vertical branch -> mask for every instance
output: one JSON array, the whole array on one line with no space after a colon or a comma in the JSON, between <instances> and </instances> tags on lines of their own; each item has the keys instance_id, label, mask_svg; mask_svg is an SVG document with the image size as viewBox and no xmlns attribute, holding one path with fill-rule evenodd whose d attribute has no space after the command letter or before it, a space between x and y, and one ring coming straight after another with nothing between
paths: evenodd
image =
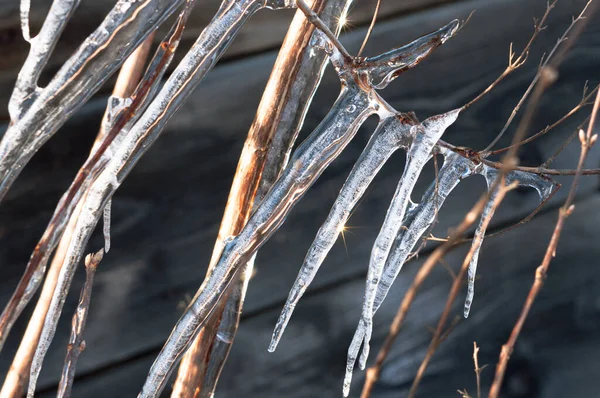
<instances>
[{"instance_id":1,"label":"vertical branch","mask_svg":"<svg viewBox=\"0 0 600 398\"><path fill-rule=\"evenodd\" d=\"M81 353L85 348L85 342L83 338L83 332L85 328L88 314L94 277L97 267L103 256L103 251L101 250L94 254L90 254L85 258L86 279L80 295L79 302L72 320L72 328L70 336L62 374L57 393L57 398L70 398L71 391L78 359Z\"/></svg>"},{"instance_id":2,"label":"vertical branch","mask_svg":"<svg viewBox=\"0 0 600 398\"><path fill-rule=\"evenodd\" d=\"M318 86L326 64L325 52L312 48L311 40L315 27L307 20L302 12L298 11L293 19L266 87L254 121L250 129L242 151L209 267L209 273L222 253L225 239L239 233L246 223L254 204L260 202L287 163L293 145L300 129L313 96ZM253 261L250 261L234 289L213 314L182 360L173 391L172 397L208 397L212 394L236 333L247 284L253 268ZM352 0L313 0L312 7L338 35L341 27L337 22L347 11ZM228 338L217 339L217 333Z\"/></svg>"}]
</instances>

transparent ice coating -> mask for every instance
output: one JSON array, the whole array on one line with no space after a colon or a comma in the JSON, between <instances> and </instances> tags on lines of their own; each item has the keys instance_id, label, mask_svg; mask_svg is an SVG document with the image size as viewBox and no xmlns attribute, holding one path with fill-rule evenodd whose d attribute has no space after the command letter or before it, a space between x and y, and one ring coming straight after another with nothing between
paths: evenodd
<instances>
[{"instance_id":1,"label":"transparent ice coating","mask_svg":"<svg viewBox=\"0 0 600 398\"><path fill-rule=\"evenodd\" d=\"M17 89L11 101L14 105L11 117L15 117L0 141L0 202L23 168L37 151L63 124L78 109L93 95L149 33L168 18L185 0L119 0L101 24L81 45L56 74L47 86L42 89L38 88L36 75L42 67L45 60L39 61L39 56L30 56L32 67L21 72L23 84L21 89ZM65 21L60 20L61 16L66 16L64 9L69 3L74 7L78 1L57 0L52 6L56 13L49 16L57 25L48 24L49 28L59 34ZM22 103L22 93L32 92ZM50 52L46 49L40 49L40 54ZM47 44L52 45L55 39L49 39ZM35 87L31 87L31 82L35 82Z\"/></svg>"},{"instance_id":2,"label":"transparent ice coating","mask_svg":"<svg viewBox=\"0 0 600 398\"><path fill-rule=\"evenodd\" d=\"M395 115L381 120L364 150L354 166L339 194L327 218L319 230L306 256L303 264L275 328L269 350L274 351L298 302L312 281L322 263L343 229L352 211L378 172L391 155L399 148L408 148L412 140L412 132L411 128L416 123L399 115Z\"/></svg>"},{"instance_id":3,"label":"transparent ice coating","mask_svg":"<svg viewBox=\"0 0 600 398\"><path fill-rule=\"evenodd\" d=\"M434 116L424 121L422 125L412 127L416 131L414 140L407 153L407 159L404 171L391 202L382 226L372 248L367 275L362 317L360 323L365 329L365 337L361 359L360 367L364 369L369 350L369 345L372 329L373 305L378 285L393 242L401 226L410 202L410 198L415 185L425 165L432 156L432 150L447 128L455 122L460 112L460 109Z\"/></svg>"},{"instance_id":4,"label":"transparent ice coating","mask_svg":"<svg viewBox=\"0 0 600 398\"><path fill-rule=\"evenodd\" d=\"M457 186L461 179L472 173L473 165L470 161L450 151L438 173L438 187L437 192L435 181L429 186L418 205L413 207L406 216L402 224L406 228L401 228L395 238L394 245L389 255L382 275L377 286L377 292L373 305L373 314L378 309L380 304L404 262L421 236L432 224L438 211L448 194ZM372 319L367 320L361 319L348 350L347 364L343 387L344 396L348 396L355 362L362 344L372 324ZM366 356L360 360L366 362Z\"/></svg>"},{"instance_id":5,"label":"transparent ice coating","mask_svg":"<svg viewBox=\"0 0 600 398\"><path fill-rule=\"evenodd\" d=\"M475 174L481 174L486 178L488 186L492 186L494 180L498 175L498 170L464 157L443 147L438 147L437 151L445 157L444 163L438 174L437 189L436 181L432 182L421 199L420 203L410 210L402 223L403 227L399 231L395 239L393 247L389 255L381 278L377 287L377 292L373 306L373 313L375 313L385 298L392 284L398 275L403 265L421 238L432 226L441 207L448 196L461 180ZM543 202L556 190L556 183L545 177L519 171L507 172L505 185L517 180L520 185L534 188ZM349 392L352 373L359 351L368 332L367 325L373 321L365 322L361 319L350 346L348 353L346 374L344 382L344 395ZM485 208L483 218L492 211L493 196ZM479 228L480 240L474 240L474 244L481 245L485 231ZM475 272L478 256L474 256L470 265ZM361 361L368 359L361 357ZM476 248L478 254L480 248Z\"/></svg>"},{"instance_id":6,"label":"transparent ice coating","mask_svg":"<svg viewBox=\"0 0 600 398\"><path fill-rule=\"evenodd\" d=\"M107 106L107 117L104 121L102 135L93 147L90 155L69 188L62 196L50 221L28 263L25 271L14 293L0 316L0 351L15 321L29 302L41 284L50 254L56 248L68 221L73 215L77 204L85 193L96 175L107 163L120 145L123 137L127 135L131 126L140 116L159 86L161 80L173 57L174 51L179 43L180 31L185 23L192 8L192 2L188 2L170 31L157 50L140 84L136 89L133 98L124 99L110 96ZM125 112L130 106L133 113Z\"/></svg>"}]
</instances>

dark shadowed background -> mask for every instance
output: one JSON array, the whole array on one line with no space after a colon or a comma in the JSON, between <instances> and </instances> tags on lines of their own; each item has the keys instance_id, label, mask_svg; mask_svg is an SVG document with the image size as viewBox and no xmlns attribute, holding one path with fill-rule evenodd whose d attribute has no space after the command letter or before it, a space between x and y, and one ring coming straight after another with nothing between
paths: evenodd
<instances>
[{"instance_id":1,"label":"dark shadowed background","mask_svg":"<svg viewBox=\"0 0 600 398\"><path fill-rule=\"evenodd\" d=\"M261 12L249 22L219 65L207 77L146 156L139 163L113 199L112 248L100 265L96 278L85 339L88 345L80 360L73 393L75 397L131 397L137 394L152 362L193 293L203 280L240 152L280 44L294 12ZM287 221L258 254L255 275L250 284L239 332L217 389L217 397L339 397L348 346L359 317L369 254L404 165L404 153L398 153L389 161L348 223L350 230L334 247L305 298L301 301L275 354L266 350L276 320L306 252L346 176L365 145L375 124L371 119L292 212ZM580 186L574 214L568 220L546 283L532 310L509 364L504 391L505 397L600 397L600 223L598 177L586 177ZM533 18L545 12L545 0L383 0L380 18L365 52L368 56L401 45L456 18L465 19L472 10L477 10L464 29L419 66L400 77L382 94L399 111L414 111L420 119L461 106L490 84L506 67L510 42L518 54L533 32ZM489 387L500 349L510 333L542 257L571 179L560 177L563 188L532 222L483 243L475 299L469 319L461 319L464 288L452 312L460 320L434 357L419 390L419 397L458 397L457 388L476 393L472 356L473 340L481 347L479 364L489 364L482 374L483 387ZM35 156L0 207L0 306L7 302L57 202L85 158L97 132L111 82ZM527 64L459 118L443 138L454 144L483 149L499 131L532 78L542 54L548 52L585 2L580 0L559 0L531 53ZM449 270L439 266L424 285L388 359L372 397L405 397L443 308L452 280ZM593 88L600 80L600 18L595 16L561 67L559 79L543 98L531 134L560 118L580 101L586 79ZM8 96L28 48L19 31L18 0L0 0L0 117L6 126ZM80 269L38 382L40 397L53 396L60 375L73 313L85 275ZM83 0L47 69L49 77L116 2L108 0ZM437 244L430 241L419 258L406 265L376 318L371 361L378 351L402 297L424 258ZM442 208L435 234L442 237L459 222L486 187L483 178L474 177L461 183ZM589 113L589 106L551 133L522 149L521 160L524 165L539 165L551 155ZM512 224L529 213L538 204L534 190L511 191L493 220L493 231ZM328 70L310 109L301 137L305 137L326 113L340 89L336 75ZM349 15L350 24L342 40L353 54L359 48L374 7L374 0L358 0ZM179 55L189 46L217 8L217 0L203 0L198 3ZM7 372L31 308L15 327L0 357L0 374ZM555 161L554 168L574 168L580 150L576 139ZM32 21L39 28L51 1L33 1ZM419 181L413 200L417 200L435 175L431 164ZM444 261L455 270L461 264L467 246L452 251ZM356 370L351 397L359 396L365 373ZM600 149L593 149L587 167L599 167ZM100 234L90 241L89 252L103 247Z\"/></svg>"}]
</instances>

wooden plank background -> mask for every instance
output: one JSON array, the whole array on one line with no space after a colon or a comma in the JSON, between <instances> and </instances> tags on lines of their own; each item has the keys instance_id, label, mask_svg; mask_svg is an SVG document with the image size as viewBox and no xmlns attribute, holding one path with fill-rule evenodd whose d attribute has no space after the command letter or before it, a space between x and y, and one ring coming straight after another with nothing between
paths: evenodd
<instances>
[{"instance_id":1,"label":"wooden plank background","mask_svg":"<svg viewBox=\"0 0 600 398\"><path fill-rule=\"evenodd\" d=\"M254 18L229 53L230 59L213 70L120 189L113 202L113 246L97 273L86 335L87 349L80 359L74 397L135 396L148 369L189 298L202 282L242 144L276 55L276 47L290 18L290 13L263 12ZM250 285L240 331L218 389L219 397L327 397L340 395L346 350L358 318L370 249L402 170L404 154L395 155L383 170L349 223L353 232L335 246L308 294L301 302L276 353L265 352L276 319L312 239L352 165L364 147L375 124L371 120L300 203L281 229L258 254L256 275ZM600 319L598 257L598 178L583 179L576 213L569 221L546 285L515 351L507 379L507 397L599 397L598 364ZM477 10L469 24L422 65L400 77L382 95L400 111L414 110L421 119L462 105L488 85L505 67L510 42L519 51L532 34L532 18L545 12L545 1L479 0L443 3L429 0L401 2L383 1L383 16L367 46L367 55L387 50ZM476 296L470 319L461 321L430 364L419 397L457 397L456 389L474 390L471 354L474 339L482 346L481 362L492 365L484 371L484 385L489 385L500 345L506 340L545 248L560 204L568 191L564 188L534 222L484 243ZM0 303L7 301L57 201L86 155L105 105L105 98L95 98L37 154L0 208ZM547 52L585 2L560 1L531 53L529 63L461 117L445 136L449 142L481 149L495 136L530 80L542 53ZM428 328L436 324L451 282L448 272L439 268L425 285L395 346L374 397L404 397L430 340ZM596 17L560 69L560 79L543 99L532 131L537 131L560 117L579 101L585 80L598 84L600 36ZM52 396L60 373L73 310L83 278L82 270L76 279L39 381L41 396ZM442 236L459 221L485 187L482 178L466 179L445 203L436 232ZM378 350L398 303L422 260L416 260L406 267L377 316L373 350ZM534 165L548 158L578 123L576 117L555 132L526 147L521 161ZM495 229L509 224L528 213L536 204L534 192L523 190L510 194L494 219ZM327 111L340 89L336 76L328 70L308 116L303 135L307 135ZM359 1L349 18L357 24L342 39L352 52L360 46L373 2ZM83 0L72 30L95 25L111 3ZM8 86L26 49L21 42L13 55L0 63L2 83ZM6 371L26 323L18 322L0 359L0 375ZM18 26L15 1L0 1L0 30ZM199 7L188 40L208 21L215 0ZM555 167L573 168L579 147L573 144L556 160ZM431 166L418 184L416 197L434 177ZM72 49L74 44L66 41L57 53L56 66ZM459 266L464 248L446 257L450 266ZM352 397L359 394L364 375L357 370ZM599 165L600 151L596 148L588 161L590 168ZM90 241L90 252L102 246L99 235ZM38 25L44 12L35 10L33 19ZM7 88L3 92L1 109L6 109ZM462 295L455 309L459 316Z\"/></svg>"}]
</instances>

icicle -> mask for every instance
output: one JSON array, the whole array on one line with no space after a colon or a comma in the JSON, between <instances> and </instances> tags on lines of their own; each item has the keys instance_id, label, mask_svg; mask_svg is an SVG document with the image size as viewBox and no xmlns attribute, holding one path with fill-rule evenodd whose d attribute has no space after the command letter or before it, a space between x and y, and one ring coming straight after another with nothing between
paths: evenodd
<instances>
[{"instance_id":1,"label":"icicle","mask_svg":"<svg viewBox=\"0 0 600 398\"><path fill-rule=\"evenodd\" d=\"M483 211L480 218L480 222L475 232L472 242L472 247L474 250L472 257L469 264L468 273L468 277L467 296L464 305L464 317L467 318L469 314L470 309L474 295L474 289L476 272L480 250L483 242L486 231L485 224L486 224L484 220L488 217L493 217L495 209L494 206L495 199L500 188L498 187L492 191ZM496 179L492 180L486 178L487 185L489 190L493 187Z\"/></svg>"},{"instance_id":2,"label":"icicle","mask_svg":"<svg viewBox=\"0 0 600 398\"><path fill-rule=\"evenodd\" d=\"M450 151L446 156L444 163L438 174L437 191L435 181L430 185L418 205L413 208L404 220L398 235L391 250L378 285L373 305L373 313L376 312L405 261L420 238L431 226L435 220L435 216L449 194L458 184L464 178L472 174L473 169L471 162ZM368 322L361 318L348 352L348 360L344 382L344 389L349 388L356 359L362 342L371 336Z\"/></svg>"},{"instance_id":3,"label":"icicle","mask_svg":"<svg viewBox=\"0 0 600 398\"><path fill-rule=\"evenodd\" d=\"M306 256L303 264L275 328L269 349L270 353L274 351L298 302L312 281L322 263L346 224L352 211L380 169L390 156L399 148L408 148L413 139L413 134L411 127L415 122L400 115L396 115L381 120L364 150L354 166L346 181L341 189L327 218L319 230Z\"/></svg>"},{"instance_id":4,"label":"icicle","mask_svg":"<svg viewBox=\"0 0 600 398\"><path fill-rule=\"evenodd\" d=\"M23 37L25 41L30 42L31 40L29 24L30 4L30 0L21 0L20 5L20 14L21 26Z\"/></svg>"},{"instance_id":5,"label":"icicle","mask_svg":"<svg viewBox=\"0 0 600 398\"><path fill-rule=\"evenodd\" d=\"M103 214L103 224L104 246L104 252L107 253L109 252L111 245L110 229L111 215L111 211L112 199L109 199L104 209Z\"/></svg>"},{"instance_id":6,"label":"icicle","mask_svg":"<svg viewBox=\"0 0 600 398\"><path fill-rule=\"evenodd\" d=\"M482 213L478 227L474 235L472 245L476 247L468 269L468 279L467 294L464 305L464 318L468 317L474 296L474 287L479 255L486 231L484 227L484 220L488 217L493 217L494 211L493 205L497 192L497 188L491 195ZM512 171L506 174L505 184L509 184L517 180L520 186L530 186L536 190L541 202L547 200L553 193L556 187L556 183L550 180L535 174L527 173L520 171ZM486 179L488 190L494 185L498 177L498 170L482 164L482 174Z\"/></svg>"},{"instance_id":7,"label":"icicle","mask_svg":"<svg viewBox=\"0 0 600 398\"><path fill-rule=\"evenodd\" d=\"M408 152L406 166L388 210L382 226L373 246L367 275L363 311L359 328L365 328L365 338L363 346L363 350L359 364L361 369L365 368L369 350L369 343L372 331L373 306L379 281L393 242L398 233L404 219L412 191L425 165L431 157L434 146L448 127L455 122L460 112L460 108L441 115L434 116L424 121L422 125L413 127L416 131L415 139Z\"/></svg>"}]
</instances>

